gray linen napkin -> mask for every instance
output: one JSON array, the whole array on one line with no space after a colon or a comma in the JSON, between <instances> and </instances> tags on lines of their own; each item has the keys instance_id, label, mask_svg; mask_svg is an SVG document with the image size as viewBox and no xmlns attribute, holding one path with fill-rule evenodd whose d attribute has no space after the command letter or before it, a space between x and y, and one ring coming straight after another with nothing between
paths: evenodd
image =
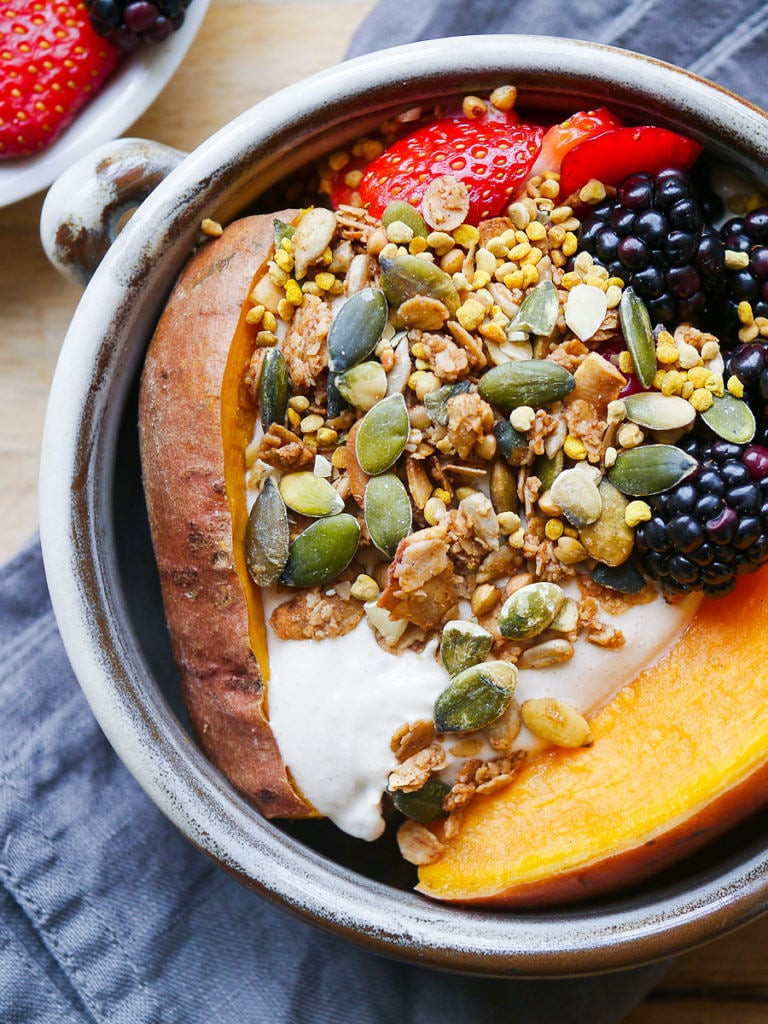
<instances>
[{"instance_id":1,"label":"gray linen napkin","mask_svg":"<svg viewBox=\"0 0 768 1024\"><path fill-rule=\"evenodd\" d=\"M0 1021L9 1024L303 1024L464 1024L495 1024L519 1017L531 1024L618 1022L648 991L664 969L659 966L597 978L543 982L501 981L453 976L386 960L315 930L250 893L186 842L145 796L106 743L71 673L50 609L37 540L0 570ZM493 31L536 32L613 42L684 64L759 102L764 102L768 6L752 1L726 7L717 0L701 0L693 7L683 0L603 0L572 5L546 0L526 4L489 0L381 0L357 32L349 55L418 38Z\"/></svg>"}]
</instances>

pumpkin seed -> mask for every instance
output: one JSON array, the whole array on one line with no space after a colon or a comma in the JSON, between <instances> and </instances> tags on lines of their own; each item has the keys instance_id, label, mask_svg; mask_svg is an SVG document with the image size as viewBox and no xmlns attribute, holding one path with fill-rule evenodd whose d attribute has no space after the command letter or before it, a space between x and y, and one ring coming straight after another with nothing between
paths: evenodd
<instances>
[{"instance_id":1,"label":"pumpkin seed","mask_svg":"<svg viewBox=\"0 0 768 1024\"><path fill-rule=\"evenodd\" d=\"M380 257L381 280L385 295L391 306L397 308L408 299L420 294L437 299L447 307L450 313L455 313L460 304L460 299L452 278L432 262L410 254L400 254L393 257Z\"/></svg>"},{"instance_id":2,"label":"pumpkin seed","mask_svg":"<svg viewBox=\"0 0 768 1024\"><path fill-rule=\"evenodd\" d=\"M388 313L387 301L383 292L377 288L366 288L351 296L341 307L333 320L327 342L330 373L337 374L364 360L373 352L381 338L387 323Z\"/></svg>"},{"instance_id":3,"label":"pumpkin seed","mask_svg":"<svg viewBox=\"0 0 768 1024\"><path fill-rule=\"evenodd\" d=\"M319 260L332 241L336 228L336 218L333 212L323 207L312 207L304 214L293 233L291 251L294 258L294 271L297 281L304 276L308 267Z\"/></svg>"},{"instance_id":4,"label":"pumpkin seed","mask_svg":"<svg viewBox=\"0 0 768 1024\"><path fill-rule=\"evenodd\" d=\"M501 661L488 661L470 667L453 677L447 688L438 697L434 706L433 718L438 732L467 732L481 729L495 721L501 716L512 701L518 678L518 671L512 663Z\"/></svg>"},{"instance_id":5,"label":"pumpkin seed","mask_svg":"<svg viewBox=\"0 0 768 1024\"><path fill-rule=\"evenodd\" d=\"M619 306L619 319L626 344L632 358L635 372L643 387L648 388L652 386L656 371L656 353L652 327L647 308L630 285L623 290Z\"/></svg>"},{"instance_id":6,"label":"pumpkin seed","mask_svg":"<svg viewBox=\"0 0 768 1024\"><path fill-rule=\"evenodd\" d=\"M443 801L452 788L446 783L436 778L430 778L420 789L413 792L406 792L402 790L395 790L391 795L394 807L408 817L419 822L426 823L447 817L447 812L443 810Z\"/></svg>"},{"instance_id":7,"label":"pumpkin seed","mask_svg":"<svg viewBox=\"0 0 768 1024\"><path fill-rule=\"evenodd\" d=\"M274 232L274 239L275 249L279 250L284 239L291 239L296 231L295 226L283 221L276 217L272 220Z\"/></svg>"},{"instance_id":8,"label":"pumpkin seed","mask_svg":"<svg viewBox=\"0 0 768 1024\"><path fill-rule=\"evenodd\" d=\"M691 403L680 397L664 395L658 392L640 392L623 398L627 418L638 425L654 431L663 431L681 429L691 425L697 413Z\"/></svg>"},{"instance_id":9,"label":"pumpkin seed","mask_svg":"<svg viewBox=\"0 0 768 1024\"><path fill-rule=\"evenodd\" d=\"M552 281L546 280L535 286L525 297L518 311L507 327L507 333L518 331L522 331L548 337L553 331L558 319L560 309L557 291Z\"/></svg>"},{"instance_id":10,"label":"pumpkin seed","mask_svg":"<svg viewBox=\"0 0 768 1024\"><path fill-rule=\"evenodd\" d=\"M607 309L607 300L605 290L594 285L580 284L569 290L564 313L564 317L567 327L583 342L589 340L601 328Z\"/></svg>"},{"instance_id":11,"label":"pumpkin seed","mask_svg":"<svg viewBox=\"0 0 768 1024\"><path fill-rule=\"evenodd\" d=\"M608 473L608 478L622 493L639 497L660 493L675 486L695 472L698 466L697 460L676 446L665 444L641 445L641 446L621 452Z\"/></svg>"},{"instance_id":12,"label":"pumpkin seed","mask_svg":"<svg viewBox=\"0 0 768 1024\"><path fill-rule=\"evenodd\" d=\"M383 472L395 462L404 449L408 438L410 427L407 408L403 396L398 393L383 399L367 412L360 424L356 437L356 450L357 458L363 471L373 476Z\"/></svg>"},{"instance_id":13,"label":"pumpkin seed","mask_svg":"<svg viewBox=\"0 0 768 1024\"><path fill-rule=\"evenodd\" d=\"M539 634L549 627L565 599L565 595L561 587L556 584L540 581L522 587L514 592L507 600L501 610L499 620L499 630L503 636L518 639L528 638Z\"/></svg>"},{"instance_id":14,"label":"pumpkin seed","mask_svg":"<svg viewBox=\"0 0 768 1024\"><path fill-rule=\"evenodd\" d=\"M581 713L571 705L552 697L541 697L524 701L521 706L522 721L534 735L556 746L568 748L591 746L593 741L589 724Z\"/></svg>"},{"instance_id":15,"label":"pumpkin seed","mask_svg":"<svg viewBox=\"0 0 768 1024\"><path fill-rule=\"evenodd\" d=\"M513 428L508 420L502 419L494 422L493 431L497 441L497 449L509 465L517 466L522 465L529 452L527 436Z\"/></svg>"},{"instance_id":16,"label":"pumpkin seed","mask_svg":"<svg viewBox=\"0 0 768 1024\"><path fill-rule=\"evenodd\" d=\"M260 417L263 429L266 433L274 422L283 425L286 413L288 398L288 372L286 360L282 352L277 348L269 348L266 352L263 363L259 384L259 395Z\"/></svg>"},{"instance_id":17,"label":"pumpkin seed","mask_svg":"<svg viewBox=\"0 0 768 1024\"><path fill-rule=\"evenodd\" d=\"M579 607L577 602L572 598L566 597L560 607L548 628L557 632L566 633L574 632L578 628L579 618Z\"/></svg>"},{"instance_id":18,"label":"pumpkin seed","mask_svg":"<svg viewBox=\"0 0 768 1024\"><path fill-rule=\"evenodd\" d=\"M517 479L515 474L506 462L496 458L491 467L489 487L491 500L495 511L498 514L505 512L514 512L518 509Z\"/></svg>"},{"instance_id":19,"label":"pumpkin seed","mask_svg":"<svg viewBox=\"0 0 768 1024\"><path fill-rule=\"evenodd\" d=\"M387 375L381 363L374 361L366 361L353 366L336 376L335 383L340 395L353 407L366 411L370 409L387 394Z\"/></svg>"},{"instance_id":20,"label":"pumpkin seed","mask_svg":"<svg viewBox=\"0 0 768 1024\"><path fill-rule=\"evenodd\" d=\"M333 579L343 571L352 559L357 549L360 537L360 527L355 518L347 513L319 519L313 523L297 537L291 545L287 562L279 578L282 584L297 587L309 587L320 585Z\"/></svg>"},{"instance_id":21,"label":"pumpkin seed","mask_svg":"<svg viewBox=\"0 0 768 1024\"><path fill-rule=\"evenodd\" d=\"M260 586L269 586L276 582L288 560L290 544L289 525L285 505L272 478L267 476L262 492L256 500L250 512L245 531L245 558L247 567L254 582Z\"/></svg>"},{"instance_id":22,"label":"pumpkin seed","mask_svg":"<svg viewBox=\"0 0 768 1024\"><path fill-rule=\"evenodd\" d=\"M447 426L449 421L448 404L449 399L460 394L467 393L471 388L470 382L465 380L457 383L444 385L424 397L424 404L433 423L439 426Z\"/></svg>"},{"instance_id":23,"label":"pumpkin seed","mask_svg":"<svg viewBox=\"0 0 768 1024\"><path fill-rule=\"evenodd\" d=\"M600 516L602 509L601 497L597 486L589 474L576 467L561 472L555 479L550 489L550 498L558 506L571 524L580 529L597 520Z\"/></svg>"},{"instance_id":24,"label":"pumpkin seed","mask_svg":"<svg viewBox=\"0 0 768 1024\"><path fill-rule=\"evenodd\" d=\"M535 458L532 467L532 473L542 481L542 491L549 490L557 477L563 471L564 457L562 449L558 449L552 457L548 457L545 453Z\"/></svg>"},{"instance_id":25,"label":"pumpkin seed","mask_svg":"<svg viewBox=\"0 0 768 1024\"><path fill-rule=\"evenodd\" d=\"M627 561L617 566L598 564L592 572L593 581L605 587L622 593L633 594L639 593L644 589L646 582L644 577L632 562Z\"/></svg>"},{"instance_id":26,"label":"pumpkin seed","mask_svg":"<svg viewBox=\"0 0 768 1024\"><path fill-rule=\"evenodd\" d=\"M311 517L321 517L335 515L342 511L344 504L343 500L327 479L316 475L310 471L300 471L283 475L279 485L280 494L287 507L300 514Z\"/></svg>"},{"instance_id":27,"label":"pumpkin seed","mask_svg":"<svg viewBox=\"0 0 768 1024\"><path fill-rule=\"evenodd\" d=\"M413 205L404 201L396 200L389 203L383 212L381 218L382 224L385 228L396 221L400 221L410 227L414 235L426 238L431 232L421 215Z\"/></svg>"},{"instance_id":28,"label":"pumpkin seed","mask_svg":"<svg viewBox=\"0 0 768 1024\"><path fill-rule=\"evenodd\" d=\"M634 532L625 522L625 512L628 502L622 493L608 480L603 479L598 487L602 508L599 518L593 523L580 530L580 540L590 556L609 566L617 566L628 560L634 545Z\"/></svg>"},{"instance_id":29,"label":"pumpkin seed","mask_svg":"<svg viewBox=\"0 0 768 1024\"><path fill-rule=\"evenodd\" d=\"M572 375L563 367L545 358L507 362L491 368L480 379L478 391L488 402L507 413L520 406L527 405L537 409L560 400L572 391L575 383Z\"/></svg>"},{"instance_id":30,"label":"pumpkin seed","mask_svg":"<svg viewBox=\"0 0 768 1024\"><path fill-rule=\"evenodd\" d=\"M442 632L440 649L443 664L451 677L468 668L485 660L493 644L493 635L474 622L463 620L452 620L445 625Z\"/></svg>"},{"instance_id":31,"label":"pumpkin seed","mask_svg":"<svg viewBox=\"0 0 768 1024\"><path fill-rule=\"evenodd\" d=\"M392 473L372 477L366 487L364 501L364 512L367 529L375 546L392 558L401 539L410 532L412 523L412 509L407 490L399 478Z\"/></svg>"},{"instance_id":32,"label":"pumpkin seed","mask_svg":"<svg viewBox=\"0 0 768 1024\"><path fill-rule=\"evenodd\" d=\"M754 437L756 426L754 415L748 404L744 401L726 392L722 397L713 396L713 405L707 410L699 414L710 429L727 441L739 444L749 443Z\"/></svg>"}]
</instances>

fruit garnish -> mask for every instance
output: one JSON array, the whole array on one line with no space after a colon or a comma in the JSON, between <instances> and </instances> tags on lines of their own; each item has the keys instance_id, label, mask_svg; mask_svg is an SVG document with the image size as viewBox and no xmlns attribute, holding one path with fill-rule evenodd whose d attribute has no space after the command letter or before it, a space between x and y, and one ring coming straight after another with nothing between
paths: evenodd
<instances>
[{"instance_id":1,"label":"fruit garnish","mask_svg":"<svg viewBox=\"0 0 768 1024\"><path fill-rule=\"evenodd\" d=\"M653 174L667 167L687 171L702 152L702 146L694 140L664 128L655 126L615 128L586 139L567 152L562 162L560 195L563 199L577 192L591 179L596 179L607 185L617 185L630 175L640 171Z\"/></svg>"},{"instance_id":2,"label":"fruit garnish","mask_svg":"<svg viewBox=\"0 0 768 1024\"><path fill-rule=\"evenodd\" d=\"M93 27L99 35L106 37L122 50L129 51L138 46L141 42L156 43L162 42L183 24L186 9L192 0L96 0L85 0Z\"/></svg>"},{"instance_id":3,"label":"fruit garnish","mask_svg":"<svg viewBox=\"0 0 768 1024\"><path fill-rule=\"evenodd\" d=\"M120 59L120 52L111 42L100 37L90 23L86 6L81 0L12 0L0 6L0 55L4 69L0 81L0 157L5 159L34 154L52 144L115 69Z\"/></svg>"},{"instance_id":4,"label":"fruit garnish","mask_svg":"<svg viewBox=\"0 0 768 1024\"><path fill-rule=\"evenodd\" d=\"M391 202L399 200L418 205L434 179L448 176L464 184L469 191L469 210L465 222L473 224L499 213L518 185L527 178L539 152L545 129L531 124L516 124L511 117L505 120L470 120L457 117L437 121L397 141L367 167L359 184L359 196L373 216L380 216Z\"/></svg>"},{"instance_id":5,"label":"fruit garnish","mask_svg":"<svg viewBox=\"0 0 768 1024\"><path fill-rule=\"evenodd\" d=\"M621 120L607 108L602 107L596 110L576 112L563 121L550 127L544 136L539 154L531 170L532 175L550 171L558 171L566 154L581 142L622 126Z\"/></svg>"}]
</instances>

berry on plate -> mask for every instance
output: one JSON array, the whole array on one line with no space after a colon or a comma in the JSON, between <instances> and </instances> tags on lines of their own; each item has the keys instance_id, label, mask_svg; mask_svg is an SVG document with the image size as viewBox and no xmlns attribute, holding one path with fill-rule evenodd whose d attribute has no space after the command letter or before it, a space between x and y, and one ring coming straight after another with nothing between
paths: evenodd
<instances>
[{"instance_id":1,"label":"berry on plate","mask_svg":"<svg viewBox=\"0 0 768 1024\"><path fill-rule=\"evenodd\" d=\"M544 129L535 125L515 123L511 120L472 120L455 117L434 122L397 141L367 167L360 182L359 195L373 216L380 216L389 203L400 199L418 206L433 179L450 177L463 184L468 191L469 207L465 222L476 225L480 220L498 215L519 184L527 178L539 152Z\"/></svg>"},{"instance_id":2,"label":"berry on plate","mask_svg":"<svg viewBox=\"0 0 768 1024\"><path fill-rule=\"evenodd\" d=\"M8 0L0 4L0 54L3 70L0 80L0 158L6 159L34 154L52 144L115 69L120 59L120 52L114 45L97 34L90 23L86 6L81 0Z\"/></svg>"}]
</instances>

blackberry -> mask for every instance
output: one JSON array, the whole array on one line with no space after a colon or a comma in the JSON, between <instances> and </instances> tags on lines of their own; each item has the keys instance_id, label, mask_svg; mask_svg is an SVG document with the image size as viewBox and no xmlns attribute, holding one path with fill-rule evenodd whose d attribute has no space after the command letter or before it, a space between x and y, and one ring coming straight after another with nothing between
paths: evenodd
<instances>
[{"instance_id":1,"label":"blackberry","mask_svg":"<svg viewBox=\"0 0 768 1024\"><path fill-rule=\"evenodd\" d=\"M647 499L652 509L652 518L636 527L636 546L642 568L669 593L688 593L698 589L712 595L724 595L734 588L737 575L753 572L768 561L768 448L758 445L739 445L702 436L692 435L679 445L700 463L695 474L667 492Z\"/></svg>"},{"instance_id":2,"label":"blackberry","mask_svg":"<svg viewBox=\"0 0 768 1024\"><path fill-rule=\"evenodd\" d=\"M725 351L725 381L731 376L738 377L744 388L744 396L755 414L756 424L754 443L763 446L768 446L768 345L757 343L738 345L730 351Z\"/></svg>"},{"instance_id":3,"label":"blackberry","mask_svg":"<svg viewBox=\"0 0 768 1024\"><path fill-rule=\"evenodd\" d=\"M749 262L745 267L729 267L725 273L725 291L721 308L720 338L727 343L737 343L739 329L742 325L737 314L738 303L745 301L750 303L754 317L768 317L768 206L751 212L742 217L734 217L725 222L720 229L720 237L725 250L748 254Z\"/></svg>"},{"instance_id":4,"label":"blackberry","mask_svg":"<svg viewBox=\"0 0 768 1024\"><path fill-rule=\"evenodd\" d=\"M647 306L652 321L673 328L681 323L700 324L709 308L711 295L722 289L725 245L710 220L714 215L714 200L687 175L669 167L655 174L639 173L631 175L622 182L613 198L606 199L592 210L582 223L580 245L611 273L631 285Z\"/></svg>"},{"instance_id":5,"label":"blackberry","mask_svg":"<svg viewBox=\"0 0 768 1024\"><path fill-rule=\"evenodd\" d=\"M112 41L116 46L126 51L132 50L143 41L154 43L162 42L183 23L186 9L192 0L96 0L85 0L91 22L96 32Z\"/></svg>"}]
</instances>

